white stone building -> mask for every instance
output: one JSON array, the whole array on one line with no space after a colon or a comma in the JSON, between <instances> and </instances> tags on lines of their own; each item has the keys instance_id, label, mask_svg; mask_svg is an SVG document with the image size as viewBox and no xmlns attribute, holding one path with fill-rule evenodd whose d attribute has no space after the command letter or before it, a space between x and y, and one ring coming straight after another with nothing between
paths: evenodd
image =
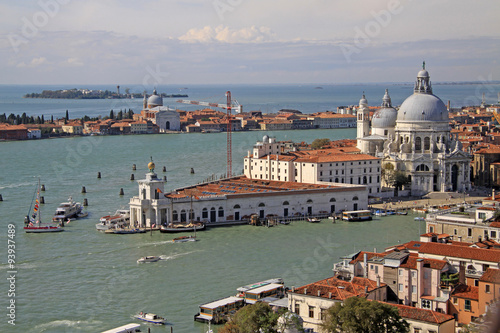
<instances>
[{"instance_id":1,"label":"white stone building","mask_svg":"<svg viewBox=\"0 0 500 333\"><path fill-rule=\"evenodd\" d=\"M363 153L372 155L381 158L383 167L388 163L393 165L394 170L404 171L410 182L411 195L423 195L432 191L465 191L470 190L470 155L462 151L462 145L457 137L451 135L447 108L438 96L433 95L429 74L425 69L425 62L423 68L418 74L414 89L414 94L407 98L397 110L392 107L388 92L384 95L382 108L375 112L370 125L368 104L364 94L359 104L357 123L357 146Z\"/></svg>"},{"instance_id":2,"label":"white stone building","mask_svg":"<svg viewBox=\"0 0 500 333\"><path fill-rule=\"evenodd\" d=\"M154 90L152 95L148 98L144 94L143 109L141 113L145 119L151 121L158 126L160 132L173 131L180 131L180 116L178 112L163 106L163 100L161 96L157 94L157 90Z\"/></svg>"},{"instance_id":3,"label":"white stone building","mask_svg":"<svg viewBox=\"0 0 500 333\"><path fill-rule=\"evenodd\" d=\"M242 176L196 185L175 190L169 193L164 193L164 181L158 178L154 172L146 173L146 179L138 181L139 187L139 194L130 199L131 226L148 227L154 224L165 224L194 221L202 221L208 224L216 222L237 221L249 219L252 214L256 214L261 218L265 218L271 215L282 217L289 217L323 215L332 213L342 209L351 210L366 209L368 204L368 198L365 186L357 185L321 183L316 184L294 183L293 182L252 180Z\"/></svg>"},{"instance_id":4,"label":"white stone building","mask_svg":"<svg viewBox=\"0 0 500 333\"><path fill-rule=\"evenodd\" d=\"M275 138L264 136L263 141L256 144L253 149L244 160L244 173L247 178L256 179L286 181L314 184L324 182L363 185L367 187L369 194L380 193L380 182L381 164L379 158L366 154L358 154L342 153L337 149L325 149L306 151L287 150L284 143L276 142Z\"/></svg>"}]
</instances>

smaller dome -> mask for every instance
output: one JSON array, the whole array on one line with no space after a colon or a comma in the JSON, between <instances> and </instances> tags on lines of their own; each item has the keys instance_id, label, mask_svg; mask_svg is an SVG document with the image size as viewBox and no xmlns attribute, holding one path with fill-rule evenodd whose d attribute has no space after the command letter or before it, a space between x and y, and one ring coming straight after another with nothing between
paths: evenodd
<instances>
[{"instance_id":1,"label":"smaller dome","mask_svg":"<svg viewBox=\"0 0 500 333\"><path fill-rule=\"evenodd\" d=\"M417 75L418 78L428 78L430 77L428 71L424 69L420 71L419 71Z\"/></svg>"},{"instance_id":2,"label":"smaller dome","mask_svg":"<svg viewBox=\"0 0 500 333\"><path fill-rule=\"evenodd\" d=\"M397 117L398 113L396 109L389 107L390 108L384 107L386 108L382 108L375 112L372 118L372 127L375 128L390 128L395 126L396 124Z\"/></svg>"},{"instance_id":3,"label":"smaller dome","mask_svg":"<svg viewBox=\"0 0 500 333\"><path fill-rule=\"evenodd\" d=\"M368 106L368 103L364 93L364 91L361 99L360 99L359 104L360 108L362 106Z\"/></svg>"}]
</instances>

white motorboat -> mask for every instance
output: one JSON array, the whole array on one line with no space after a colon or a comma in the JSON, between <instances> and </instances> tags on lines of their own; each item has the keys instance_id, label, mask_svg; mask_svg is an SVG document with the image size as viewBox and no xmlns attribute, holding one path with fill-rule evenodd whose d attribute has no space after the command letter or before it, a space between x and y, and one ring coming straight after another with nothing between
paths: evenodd
<instances>
[{"instance_id":1,"label":"white motorboat","mask_svg":"<svg viewBox=\"0 0 500 333\"><path fill-rule=\"evenodd\" d=\"M161 258L158 256L146 256L137 260L137 263L143 263L156 262L160 260Z\"/></svg>"},{"instance_id":2,"label":"white motorboat","mask_svg":"<svg viewBox=\"0 0 500 333\"><path fill-rule=\"evenodd\" d=\"M134 318L144 321L156 324L164 324L166 323L166 319L162 317L155 314L149 313L144 313L142 312L134 316Z\"/></svg>"},{"instance_id":3,"label":"white motorboat","mask_svg":"<svg viewBox=\"0 0 500 333\"><path fill-rule=\"evenodd\" d=\"M71 196L70 196L68 200L68 202L64 202L59 205L53 218L53 221L66 220L69 218L76 217L82 212L83 207L80 203L74 202Z\"/></svg>"},{"instance_id":4,"label":"white motorboat","mask_svg":"<svg viewBox=\"0 0 500 333\"><path fill-rule=\"evenodd\" d=\"M114 215L110 215L104 216L100 218L100 222L96 225L96 229L100 231L104 231L110 229L117 229L126 227L129 223L130 217L130 211L122 209L123 210L117 210Z\"/></svg>"}]
</instances>

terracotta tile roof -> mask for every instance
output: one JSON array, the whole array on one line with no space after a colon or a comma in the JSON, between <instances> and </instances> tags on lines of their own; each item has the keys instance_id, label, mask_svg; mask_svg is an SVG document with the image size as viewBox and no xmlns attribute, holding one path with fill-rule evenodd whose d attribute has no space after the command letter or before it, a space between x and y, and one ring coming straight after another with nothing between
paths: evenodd
<instances>
[{"instance_id":1,"label":"terracotta tile roof","mask_svg":"<svg viewBox=\"0 0 500 333\"><path fill-rule=\"evenodd\" d=\"M434 311L403 305L388 303L389 305L397 307L399 312L400 316L406 319L421 321L436 324L441 324L453 319L455 318L451 315L446 314Z\"/></svg>"},{"instance_id":2,"label":"terracotta tile roof","mask_svg":"<svg viewBox=\"0 0 500 333\"><path fill-rule=\"evenodd\" d=\"M451 257L467 259L480 260L498 263L500 263L500 251L493 251L490 249L481 249L469 247L452 245L437 243L432 243L423 243L420 247L419 253L424 254L428 254L439 255L447 257Z\"/></svg>"},{"instance_id":3,"label":"terracotta tile roof","mask_svg":"<svg viewBox=\"0 0 500 333\"><path fill-rule=\"evenodd\" d=\"M315 190L332 188L336 188L338 186L329 185L302 183L267 180L251 179L244 176L232 177L234 178L220 180L209 183L202 184L184 188L165 194L166 197L173 198L182 198L192 196L196 199L202 197L225 196L237 194L250 194L261 195L265 193L270 193L305 190Z\"/></svg>"},{"instance_id":4,"label":"terracotta tile roof","mask_svg":"<svg viewBox=\"0 0 500 333\"><path fill-rule=\"evenodd\" d=\"M479 280L479 281L483 282L487 282L491 283L500 284L500 269L488 268L483 274Z\"/></svg>"},{"instance_id":5,"label":"terracotta tile roof","mask_svg":"<svg viewBox=\"0 0 500 333\"><path fill-rule=\"evenodd\" d=\"M500 222L497 221L495 222L490 223L489 227L491 227L500 228Z\"/></svg>"},{"instance_id":6,"label":"terracotta tile roof","mask_svg":"<svg viewBox=\"0 0 500 333\"><path fill-rule=\"evenodd\" d=\"M329 293L332 293L331 299L338 300L344 300L348 298L356 296L365 297L368 295L364 292L367 286L368 293L381 287L385 287L387 285L381 282L379 287L377 287L377 282L366 278L354 277L351 281L347 281L334 277L330 277L295 289L294 293L309 295L318 297L318 292L320 297L330 298Z\"/></svg>"},{"instance_id":7,"label":"terracotta tile roof","mask_svg":"<svg viewBox=\"0 0 500 333\"><path fill-rule=\"evenodd\" d=\"M446 267L447 263L446 261L442 260L423 258L419 258L415 256L410 256L406 258L406 259L400 266L401 268L416 269L417 269L417 265L418 259L423 259L424 268L425 267L433 269L441 270Z\"/></svg>"},{"instance_id":8,"label":"terracotta tile roof","mask_svg":"<svg viewBox=\"0 0 500 333\"><path fill-rule=\"evenodd\" d=\"M471 286L464 284L460 284L458 285L457 285L453 291L452 290L451 296L459 298L465 298L478 301L479 297L479 289L480 288Z\"/></svg>"},{"instance_id":9,"label":"terracotta tile roof","mask_svg":"<svg viewBox=\"0 0 500 333\"><path fill-rule=\"evenodd\" d=\"M367 260L369 260L375 257L383 257L384 255L385 254L372 252L360 251L350 262L349 264L353 264L359 262L363 262L365 252L367 255Z\"/></svg>"},{"instance_id":10,"label":"terracotta tile roof","mask_svg":"<svg viewBox=\"0 0 500 333\"><path fill-rule=\"evenodd\" d=\"M26 126L22 125L16 125L4 124L0 124L0 130L25 130L27 129Z\"/></svg>"}]
</instances>

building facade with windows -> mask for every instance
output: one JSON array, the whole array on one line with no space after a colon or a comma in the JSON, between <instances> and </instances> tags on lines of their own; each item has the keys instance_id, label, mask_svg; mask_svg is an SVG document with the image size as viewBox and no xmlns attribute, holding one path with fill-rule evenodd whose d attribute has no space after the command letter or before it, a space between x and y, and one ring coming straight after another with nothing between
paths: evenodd
<instances>
[{"instance_id":1,"label":"building facade with windows","mask_svg":"<svg viewBox=\"0 0 500 333\"><path fill-rule=\"evenodd\" d=\"M343 184L363 185L367 187L368 194L375 194L380 192L380 182L381 166L379 158L366 154L344 153L337 149L324 149L299 151L287 149L284 143L278 142L273 138L264 135L263 141L256 144L253 149L244 160L244 173L247 178L252 179L287 181L314 184L324 182Z\"/></svg>"},{"instance_id":2,"label":"building facade with windows","mask_svg":"<svg viewBox=\"0 0 500 333\"><path fill-rule=\"evenodd\" d=\"M370 123L370 112L367 101L364 95L360 101L357 113L357 145L361 152L382 158L382 165L391 164L394 170L398 170L405 173L410 182L411 195L422 195L434 191L444 192L449 191L467 191L471 189L470 176L470 155L462 150L462 145L456 136L451 135L447 108L440 98L433 94L429 74L424 65L423 69L418 72L413 95L409 96L397 110L393 107L387 89L383 99L382 108L375 112Z\"/></svg>"}]
</instances>

